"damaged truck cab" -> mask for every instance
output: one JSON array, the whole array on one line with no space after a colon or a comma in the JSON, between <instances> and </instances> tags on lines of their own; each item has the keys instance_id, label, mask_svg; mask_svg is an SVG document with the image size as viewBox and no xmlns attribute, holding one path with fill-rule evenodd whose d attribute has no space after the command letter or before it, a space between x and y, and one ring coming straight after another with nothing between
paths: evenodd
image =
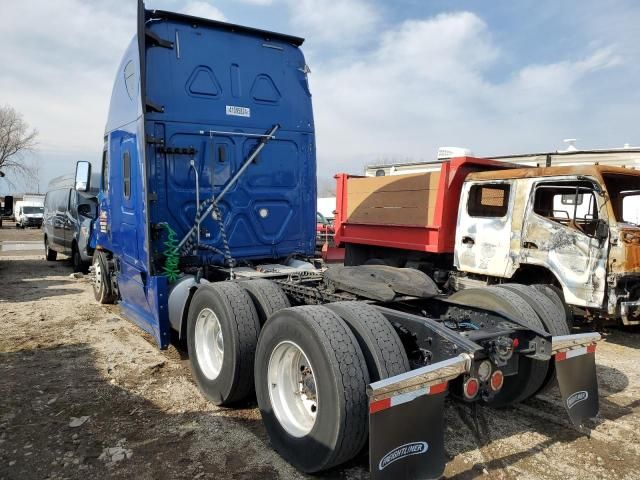
<instances>
[{"instance_id":1,"label":"damaged truck cab","mask_svg":"<svg viewBox=\"0 0 640 480\"><path fill-rule=\"evenodd\" d=\"M535 278L538 282L553 284L561 288L566 302L579 309L585 316L619 319L626 325L640 324L640 230L638 215L640 211L640 172L629 169L596 165L538 168L520 168L472 173L467 178L461 195L456 234L454 265L460 272L526 283ZM465 278L456 278L459 285Z\"/></svg>"}]
</instances>

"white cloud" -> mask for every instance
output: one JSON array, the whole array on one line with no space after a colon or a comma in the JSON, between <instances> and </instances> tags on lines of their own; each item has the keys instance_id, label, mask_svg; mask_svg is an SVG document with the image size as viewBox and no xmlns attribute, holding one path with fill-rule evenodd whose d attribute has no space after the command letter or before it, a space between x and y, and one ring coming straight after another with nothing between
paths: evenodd
<instances>
[{"instance_id":1,"label":"white cloud","mask_svg":"<svg viewBox=\"0 0 640 480\"><path fill-rule=\"evenodd\" d=\"M274 4L273 0L237 0L243 3L255 5L262 6L268 6Z\"/></svg>"},{"instance_id":2,"label":"white cloud","mask_svg":"<svg viewBox=\"0 0 640 480\"><path fill-rule=\"evenodd\" d=\"M56 2L10 2L3 5L3 46L0 50L0 63L3 67L0 77L1 102L10 104L24 115L26 121L39 130L38 145L44 183L53 176L73 170L73 161L83 159L91 160L99 158L113 79L121 57L136 28L135 4L122 3L118 8L96 2L91 4L80 0L60 0ZM68 160L63 165L51 159L61 155Z\"/></svg>"},{"instance_id":3,"label":"white cloud","mask_svg":"<svg viewBox=\"0 0 640 480\"><path fill-rule=\"evenodd\" d=\"M187 3L184 8L180 8L181 13L194 16L206 18L214 20L223 21L227 20L221 10L215 7L208 2L200 0L192 0Z\"/></svg>"},{"instance_id":4,"label":"white cloud","mask_svg":"<svg viewBox=\"0 0 640 480\"><path fill-rule=\"evenodd\" d=\"M289 30L308 37L303 49L313 72L310 76L315 112L320 176L329 177L339 170L359 171L362 164L384 157L400 159L434 159L436 148L443 144L466 146L481 154L522 152L555 148L563 137L579 137L583 146L617 146L625 142L640 143L635 126L640 95L630 84L640 73L639 51L635 28L640 12L595 16L592 11L604 8L594 1L578 22L585 45L571 50L553 49L553 60L517 61L520 67L509 70L514 55L528 54L525 48L512 46L474 13L458 12L390 24L385 13L390 4L377 7L369 0L243 0L245 11L265 17L264 28ZM71 170L76 159L99 159L113 78L125 48L135 31L135 1L123 0L104 2L32 0L2 3L2 47L0 51L0 104L9 103L24 114L26 120L40 131L40 156L44 179ZM224 20L215 0L148 0L146 8L163 8ZM246 3L274 4L273 8L261 9L250 7ZM280 18L281 5L290 18Z\"/></svg>"},{"instance_id":5,"label":"white cloud","mask_svg":"<svg viewBox=\"0 0 640 480\"><path fill-rule=\"evenodd\" d=\"M113 82L119 63L127 45L136 32L136 3L129 0L111 0L107 2L88 2L81 0L33 0L26 2L4 2L2 6L2 47L0 51L0 104L9 104L21 112L28 123L39 130L38 148L34 156L40 160L43 188L51 177L72 171L76 160L98 161L102 150L103 136ZM194 0L179 7L167 3L151 1L147 2L147 8L165 8L223 21L225 16L208 2Z\"/></svg>"},{"instance_id":6,"label":"white cloud","mask_svg":"<svg viewBox=\"0 0 640 480\"><path fill-rule=\"evenodd\" d=\"M364 0L288 0L291 11L291 23L297 30L305 33L309 40L327 45L350 46L364 41L374 30L381 20L380 12L371 2Z\"/></svg>"},{"instance_id":7,"label":"white cloud","mask_svg":"<svg viewBox=\"0 0 640 480\"><path fill-rule=\"evenodd\" d=\"M601 48L582 58L546 64L528 65L501 81L494 80L492 74L505 55L492 36L486 23L473 13L461 12L440 15L424 20L409 20L383 33L375 49L346 65L333 62L312 62L311 86L314 97L318 152L321 176L345 169L358 173L363 163L376 161L380 158L426 160L433 160L438 146L448 144L468 147L480 154L507 153L539 149L552 149L574 127L579 128L585 109L598 108L596 104L586 105L580 89L581 83L590 76L620 65L623 61L612 48Z\"/></svg>"}]
</instances>

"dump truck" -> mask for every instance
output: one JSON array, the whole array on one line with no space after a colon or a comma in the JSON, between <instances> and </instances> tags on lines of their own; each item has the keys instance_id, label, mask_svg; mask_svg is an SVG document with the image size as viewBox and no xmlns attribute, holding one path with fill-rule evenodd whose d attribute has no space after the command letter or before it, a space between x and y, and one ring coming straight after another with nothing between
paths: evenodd
<instances>
[{"instance_id":1,"label":"dump truck","mask_svg":"<svg viewBox=\"0 0 640 480\"><path fill-rule=\"evenodd\" d=\"M402 267L411 266L426 272L445 290L452 292L482 286L509 283L529 285L540 284L556 290L567 304L583 319L613 320L626 325L640 325L640 170L604 165L529 167L472 157L461 157L443 161L439 171L392 176L362 177L341 174L337 176L338 199L336 222L336 243L345 248L345 264L354 266L373 262Z\"/></svg>"},{"instance_id":2,"label":"dump truck","mask_svg":"<svg viewBox=\"0 0 640 480\"><path fill-rule=\"evenodd\" d=\"M581 426L598 412L598 389L595 368L596 333L570 335L554 292L516 286L475 289L477 293L494 300L495 306L480 306L443 294L432 278L419 270L378 265L326 268L315 256L316 179L315 134L307 65L301 49L302 38L170 12L146 9L138 2L138 28L116 74L104 138L98 211L91 241L95 249L90 276L97 301L119 304L122 314L150 334L162 350L172 342L186 345L193 378L203 395L213 403L231 408L255 396L272 447L302 472L319 472L345 463L368 446L371 478L439 478L445 467L443 399L449 394L463 402L500 406L522 401L557 383L570 421ZM91 163L77 162L76 189L91 189Z\"/></svg>"}]
</instances>

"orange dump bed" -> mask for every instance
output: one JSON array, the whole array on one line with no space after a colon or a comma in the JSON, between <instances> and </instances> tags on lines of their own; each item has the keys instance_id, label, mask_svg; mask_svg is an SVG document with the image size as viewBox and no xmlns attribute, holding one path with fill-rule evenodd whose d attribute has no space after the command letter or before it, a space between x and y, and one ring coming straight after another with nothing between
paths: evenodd
<instances>
[{"instance_id":1,"label":"orange dump bed","mask_svg":"<svg viewBox=\"0 0 640 480\"><path fill-rule=\"evenodd\" d=\"M370 245L436 253L453 252L459 200L463 183L468 174L472 172L510 168L514 166L495 161L462 156L442 162L439 171L380 177L363 177L337 174L336 245L348 243Z\"/></svg>"}]
</instances>

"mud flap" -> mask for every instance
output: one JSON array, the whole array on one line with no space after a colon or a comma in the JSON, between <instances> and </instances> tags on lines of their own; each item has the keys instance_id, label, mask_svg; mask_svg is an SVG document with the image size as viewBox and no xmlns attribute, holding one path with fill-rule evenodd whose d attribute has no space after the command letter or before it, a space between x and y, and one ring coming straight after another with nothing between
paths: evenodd
<instances>
[{"instance_id":1,"label":"mud flap","mask_svg":"<svg viewBox=\"0 0 640 480\"><path fill-rule=\"evenodd\" d=\"M469 370L470 357L464 354L457 357L371 384L369 390L369 437L370 475L373 480L424 479L439 479L442 475L446 464L444 445L444 402L447 391L448 381Z\"/></svg>"},{"instance_id":2,"label":"mud flap","mask_svg":"<svg viewBox=\"0 0 640 480\"><path fill-rule=\"evenodd\" d=\"M444 400L446 395L447 383L437 386L443 390L439 393L428 393L429 387L420 391L404 395L418 395L414 398L406 400L402 403L393 405L385 409L370 412L369 420L370 442L369 450L371 479L437 479L442 476L445 466L444 437Z\"/></svg>"},{"instance_id":3,"label":"mud flap","mask_svg":"<svg viewBox=\"0 0 640 480\"><path fill-rule=\"evenodd\" d=\"M578 344L570 348L555 352L555 363L559 387L563 404L573 424L581 427L585 419L596 417L599 410L599 404L598 387L595 362L595 354L596 344L592 337L587 344ZM564 337L554 337L552 343L559 344L555 339L562 338L578 337L569 335Z\"/></svg>"}]
</instances>

